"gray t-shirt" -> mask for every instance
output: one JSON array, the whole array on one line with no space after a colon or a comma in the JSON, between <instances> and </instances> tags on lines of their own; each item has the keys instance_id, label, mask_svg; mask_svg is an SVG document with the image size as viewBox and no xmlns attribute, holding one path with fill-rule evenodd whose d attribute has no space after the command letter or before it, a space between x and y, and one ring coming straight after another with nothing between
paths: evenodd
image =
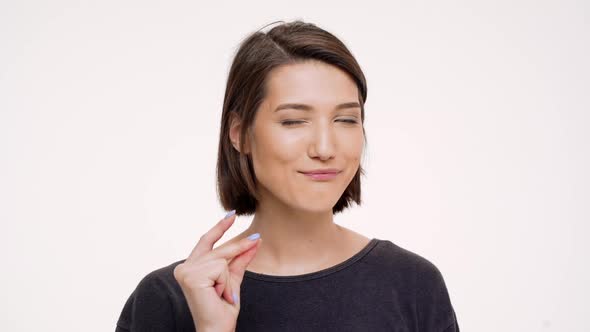
<instances>
[{"instance_id":1,"label":"gray t-shirt","mask_svg":"<svg viewBox=\"0 0 590 332\"><path fill-rule=\"evenodd\" d=\"M428 260L389 241L373 238L362 250L345 261L326 269L296 276L272 276L246 271L241 286L241 306L235 331L374 331L459 332L458 322L442 275L437 267ZM173 268L185 260L181 260L147 274L139 283L126 302L117 323L116 332L134 331L195 331L190 311L180 287L173 275Z\"/></svg>"}]
</instances>

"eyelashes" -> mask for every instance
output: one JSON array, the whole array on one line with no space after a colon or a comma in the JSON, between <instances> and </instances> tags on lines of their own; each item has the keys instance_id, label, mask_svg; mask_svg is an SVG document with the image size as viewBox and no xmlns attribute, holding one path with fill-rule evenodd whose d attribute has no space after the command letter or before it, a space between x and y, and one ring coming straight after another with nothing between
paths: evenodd
<instances>
[{"instance_id":1,"label":"eyelashes","mask_svg":"<svg viewBox=\"0 0 590 332\"><path fill-rule=\"evenodd\" d=\"M304 123L306 121L296 120L287 120L280 123L284 126L292 126L298 124ZM338 121L351 124L357 124L358 122L358 121L350 119L343 119L339 120L336 121Z\"/></svg>"}]
</instances>

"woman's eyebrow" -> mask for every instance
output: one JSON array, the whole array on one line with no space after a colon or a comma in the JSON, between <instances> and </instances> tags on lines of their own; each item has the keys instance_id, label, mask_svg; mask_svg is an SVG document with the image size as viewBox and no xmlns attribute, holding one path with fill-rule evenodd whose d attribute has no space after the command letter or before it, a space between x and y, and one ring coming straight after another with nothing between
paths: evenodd
<instances>
[{"instance_id":1,"label":"woman's eyebrow","mask_svg":"<svg viewBox=\"0 0 590 332\"><path fill-rule=\"evenodd\" d=\"M309 105L305 104L297 103L284 103L286 104L281 104L273 111L276 112L285 109L294 109L298 110L309 111L313 110L313 107ZM360 108L360 104L357 102L346 102L348 103L343 103L336 106L335 109L336 110L351 108Z\"/></svg>"}]
</instances>

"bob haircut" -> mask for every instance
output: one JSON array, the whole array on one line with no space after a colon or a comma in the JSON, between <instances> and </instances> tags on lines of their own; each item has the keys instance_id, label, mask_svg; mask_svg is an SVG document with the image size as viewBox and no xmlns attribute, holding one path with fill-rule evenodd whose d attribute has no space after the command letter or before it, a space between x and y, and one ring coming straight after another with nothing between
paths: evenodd
<instances>
[{"instance_id":1,"label":"bob haircut","mask_svg":"<svg viewBox=\"0 0 590 332\"><path fill-rule=\"evenodd\" d=\"M238 215L254 215L260 195L257 191L254 170L251 157L248 153L243 153L246 135L250 135L250 131L258 109L267 92L266 80L270 71L279 66L316 60L335 66L347 73L357 85L359 103L361 107L361 120L366 147L366 136L364 128L364 106L367 96L366 79L359 65L349 50L337 37L311 23L296 20L289 23L278 21L283 23L264 33L259 30L244 38L236 53L229 72L224 99L221 121L216 171L217 185L216 190L224 210L235 210ZM352 201L361 204L361 185L360 176L366 174L360 164L359 168L344 192L333 208L333 214L338 213L350 206ZM230 120L235 116L241 121L239 151L234 148L229 138Z\"/></svg>"}]
</instances>

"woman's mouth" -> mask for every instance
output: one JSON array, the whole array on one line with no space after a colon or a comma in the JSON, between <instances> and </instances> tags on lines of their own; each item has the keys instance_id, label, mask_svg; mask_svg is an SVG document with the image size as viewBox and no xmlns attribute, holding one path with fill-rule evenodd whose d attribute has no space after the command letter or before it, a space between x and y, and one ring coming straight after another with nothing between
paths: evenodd
<instances>
[{"instance_id":1,"label":"woman's mouth","mask_svg":"<svg viewBox=\"0 0 590 332\"><path fill-rule=\"evenodd\" d=\"M320 181L330 180L338 176L338 174L342 172L339 170L330 169L328 170L317 170L306 172L300 172L308 177L313 180L322 180Z\"/></svg>"}]
</instances>

